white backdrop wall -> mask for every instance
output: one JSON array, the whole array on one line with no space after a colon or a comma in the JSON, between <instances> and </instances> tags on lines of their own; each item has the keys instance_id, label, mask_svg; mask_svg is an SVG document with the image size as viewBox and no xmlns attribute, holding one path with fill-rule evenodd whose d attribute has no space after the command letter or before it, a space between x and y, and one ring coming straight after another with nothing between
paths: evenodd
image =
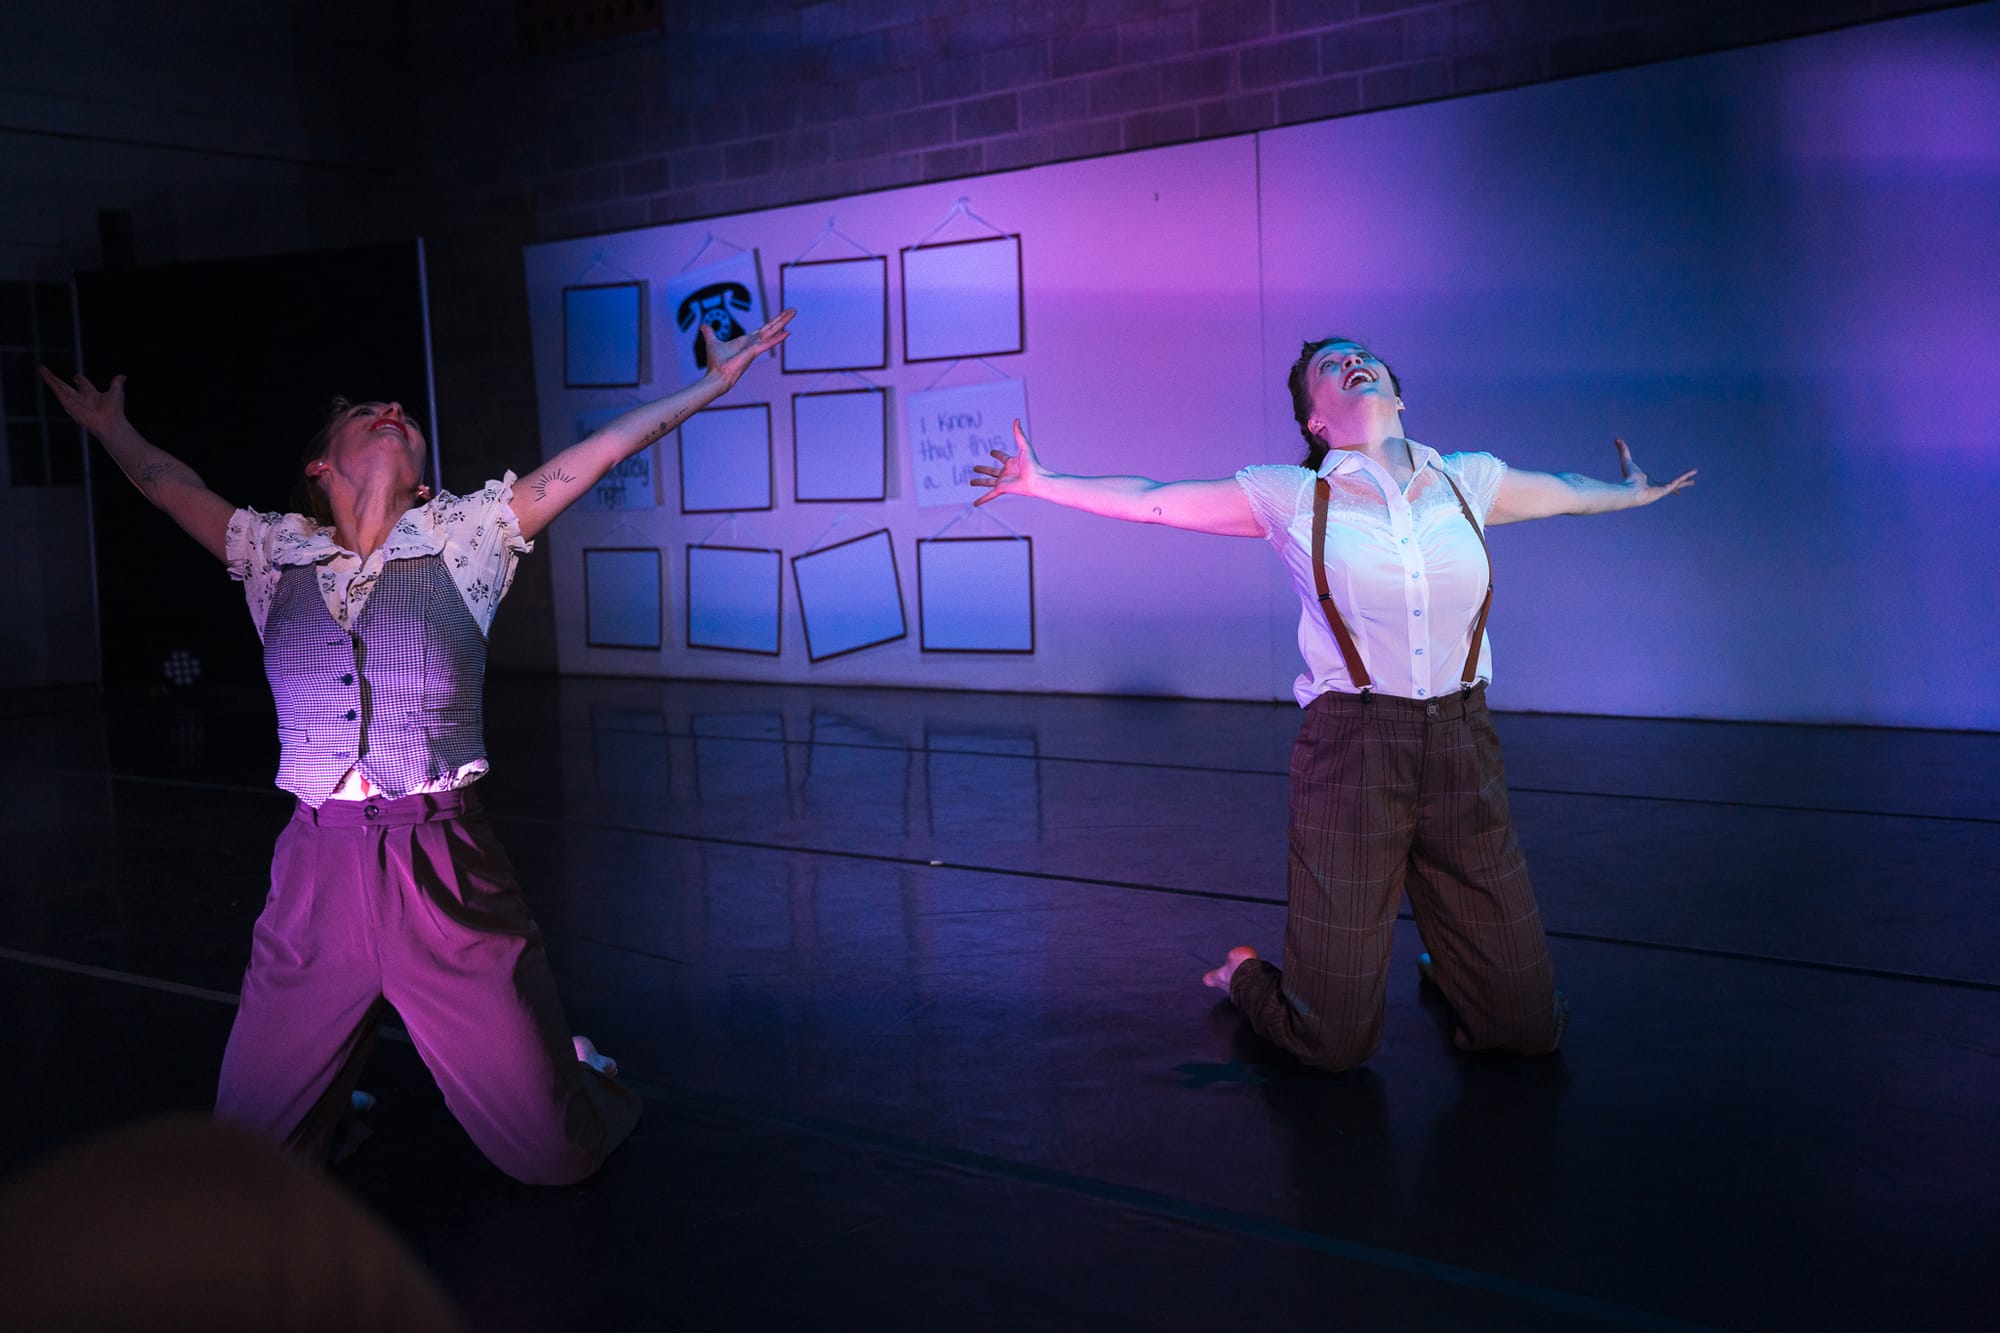
<instances>
[{"instance_id":1,"label":"white backdrop wall","mask_svg":"<svg viewBox=\"0 0 2000 1333\"><path fill-rule=\"evenodd\" d=\"M1496 705L1541 711L2000 728L2000 700L1986 683L2000 663L2000 428L2000 300L2000 79L2000 6L1985 5L1735 53L1230 139L529 248L526 255L543 439L550 454L574 439L574 416L625 392L562 388L561 287L632 272L661 290L709 235L758 250L773 310L780 265L818 240L828 222L890 258L892 366L867 377L892 388L891 495L880 504L793 504L789 395L850 382L756 366L729 401L771 403L777 509L743 516L730 541L786 553L783 655L749 658L685 648L685 546L715 528L715 516L679 514L674 437L659 446L660 509L567 514L542 540L556 577L561 669L574 672L1285 699L1296 667L1296 599L1264 544L1110 523L1011 498L984 510L1034 539L1037 652L1028 658L921 654L916 633L915 546L957 513L914 504L901 396L928 387L942 367L902 364L895 252L931 231L957 198L1023 241L1027 350L994 362L1025 381L1032 429L1045 464L1064 471L1210 477L1301 454L1282 380L1302 337L1344 332L1371 341L1403 377L1410 435L1445 450L1486 449L1521 467L1615 476L1614 433L1658 476L1700 467L1693 492L1641 513L1496 528ZM902 572L910 638L832 661L808 663L788 563L845 513L833 540L888 526ZM580 548L658 544L668 559L667 645L657 652L585 647ZM656 310L648 397L672 388L669 311ZM968 519L954 535L996 530Z\"/></svg>"}]
</instances>

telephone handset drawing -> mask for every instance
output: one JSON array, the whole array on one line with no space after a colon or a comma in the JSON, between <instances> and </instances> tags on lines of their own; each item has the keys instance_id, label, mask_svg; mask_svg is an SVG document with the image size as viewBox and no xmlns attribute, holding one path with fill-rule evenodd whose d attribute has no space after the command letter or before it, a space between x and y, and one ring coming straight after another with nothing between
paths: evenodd
<instances>
[{"instance_id":1,"label":"telephone handset drawing","mask_svg":"<svg viewBox=\"0 0 2000 1333\"><path fill-rule=\"evenodd\" d=\"M721 282L698 289L683 300L677 312L677 325L684 332L694 331L698 323L711 326L718 341L725 342L743 336L746 331L734 312L752 309L752 296L746 285L736 282ZM706 349L697 332L694 347L694 358L698 368L706 369Z\"/></svg>"}]
</instances>

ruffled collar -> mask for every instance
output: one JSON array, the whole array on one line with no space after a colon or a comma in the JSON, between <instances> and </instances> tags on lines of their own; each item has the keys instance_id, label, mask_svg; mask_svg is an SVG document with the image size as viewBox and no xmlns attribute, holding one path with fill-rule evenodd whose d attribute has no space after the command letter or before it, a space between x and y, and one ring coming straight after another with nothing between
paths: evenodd
<instances>
[{"instance_id":1,"label":"ruffled collar","mask_svg":"<svg viewBox=\"0 0 2000 1333\"><path fill-rule=\"evenodd\" d=\"M281 516L274 526L272 564L282 567L316 564L345 558L357 564L377 565L393 560L423 557L440 553L445 545L444 515L447 504L457 502L457 497L441 491L425 504L411 508L398 520L380 549L364 563L358 553L339 544L333 527L320 524L310 516L293 513Z\"/></svg>"}]
</instances>

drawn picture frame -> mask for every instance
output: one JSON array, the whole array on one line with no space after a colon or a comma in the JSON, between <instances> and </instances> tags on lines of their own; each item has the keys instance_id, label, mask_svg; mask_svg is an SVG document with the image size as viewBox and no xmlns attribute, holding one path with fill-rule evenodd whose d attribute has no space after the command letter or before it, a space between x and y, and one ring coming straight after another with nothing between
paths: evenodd
<instances>
[{"instance_id":1,"label":"drawn picture frame","mask_svg":"<svg viewBox=\"0 0 2000 1333\"><path fill-rule=\"evenodd\" d=\"M901 252L904 361L910 363L1015 354L1025 350L1025 314L1020 235L1005 235L906 247Z\"/></svg>"},{"instance_id":2,"label":"drawn picture frame","mask_svg":"<svg viewBox=\"0 0 2000 1333\"><path fill-rule=\"evenodd\" d=\"M586 647L659 651L664 647L664 587L662 553L658 547L582 547L585 639Z\"/></svg>"},{"instance_id":3,"label":"drawn picture frame","mask_svg":"<svg viewBox=\"0 0 2000 1333\"><path fill-rule=\"evenodd\" d=\"M809 661L820 662L908 637L907 621L890 532L885 528L791 558Z\"/></svg>"},{"instance_id":4,"label":"drawn picture frame","mask_svg":"<svg viewBox=\"0 0 2000 1333\"><path fill-rule=\"evenodd\" d=\"M1032 542L1027 536L933 537L917 541L919 642L921 652L1032 655L1036 650Z\"/></svg>"},{"instance_id":5,"label":"drawn picture frame","mask_svg":"<svg viewBox=\"0 0 2000 1333\"><path fill-rule=\"evenodd\" d=\"M780 265L780 307L800 311L779 351L782 372L886 370L889 360L887 256L875 256L801 261Z\"/></svg>"},{"instance_id":6,"label":"drawn picture frame","mask_svg":"<svg viewBox=\"0 0 2000 1333\"><path fill-rule=\"evenodd\" d=\"M647 285L642 279L628 282L572 286L563 288L564 388L629 388L641 385L647 364L646 329Z\"/></svg>"},{"instance_id":7,"label":"drawn picture frame","mask_svg":"<svg viewBox=\"0 0 2000 1333\"><path fill-rule=\"evenodd\" d=\"M794 500L801 503L882 501L887 498L889 412L887 391L871 387L808 392L792 395L794 467Z\"/></svg>"},{"instance_id":8,"label":"drawn picture frame","mask_svg":"<svg viewBox=\"0 0 2000 1333\"><path fill-rule=\"evenodd\" d=\"M782 653L782 553L776 549L700 544L687 547L685 566L686 642L688 648L775 657Z\"/></svg>"},{"instance_id":9,"label":"drawn picture frame","mask_svg":"<svg viewBox=\"0 0 2000 1333\"><path fill-rule=\"evenodd\" d=\"M680 512L684 514L763 511L775 508L770 404L755 403L707 408L684 421L679 429Z\"/></svg>"}]
</instances>

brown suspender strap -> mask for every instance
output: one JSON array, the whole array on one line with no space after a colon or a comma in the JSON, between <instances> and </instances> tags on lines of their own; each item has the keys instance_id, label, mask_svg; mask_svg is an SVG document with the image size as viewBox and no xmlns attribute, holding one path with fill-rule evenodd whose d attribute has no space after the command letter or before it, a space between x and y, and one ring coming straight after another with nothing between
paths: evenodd
<instances>
[{"instance_id":1,"label":"brown suspender strap","mask_svg":"<svg viewBox=\"0 0 2000 1333\"><path fill-rule=\"evenodd\" d=\"M1441 466L1439 470L1451 487L1463 514L1479 539L1488 567L1488 582L1485 595L1472 628L1470 642L1461 678L1462 688L1469 689L1475 680L1484 628L1490 609L1493 591L1492 580L1493 563L1479 523L1474 518L1460 489L1445 470Z\"/></svg>"},{"instance_id":2,"label":"brown suspender strap","mask_svg":"<svg viewBox=\"0 0 2000 1333\"><path fill-rule=\"evenodd\" d=\"M1325 568L1324 553L1331 489L1325 478L1316 479L1312 549L1312 561L1319 603L1342 654L1352 682L1364 695L1372 690L1372 679L1367 672L1349 631L1345 625L1332 598Z\"/></svg>"},{"instance_id":3,"label":"brown suspender strap","mask_svg":"<svg viewBox=\"0 0 2000 1333\"><path fill-rule=\"evenodd\" d=\"M1351 679L1358 689L1365 693L1372 690L1372 681L1332 598L1325 569L1324 551L1331 491L1328 482L1322 477L1316 479L1315 490L1312 559L1319 603L1340 649ZM1446 470L1438 468L1453 491L1462 513L1475 532L1488 566L1488 582L1485 595L1473 624L1468 651L1461 677L1461 686L1468 690L1475 680L1483 635L1492 600L1492 559L1479 523L1475 520L1461 491Z\"/></svg>"}]
</instances>

